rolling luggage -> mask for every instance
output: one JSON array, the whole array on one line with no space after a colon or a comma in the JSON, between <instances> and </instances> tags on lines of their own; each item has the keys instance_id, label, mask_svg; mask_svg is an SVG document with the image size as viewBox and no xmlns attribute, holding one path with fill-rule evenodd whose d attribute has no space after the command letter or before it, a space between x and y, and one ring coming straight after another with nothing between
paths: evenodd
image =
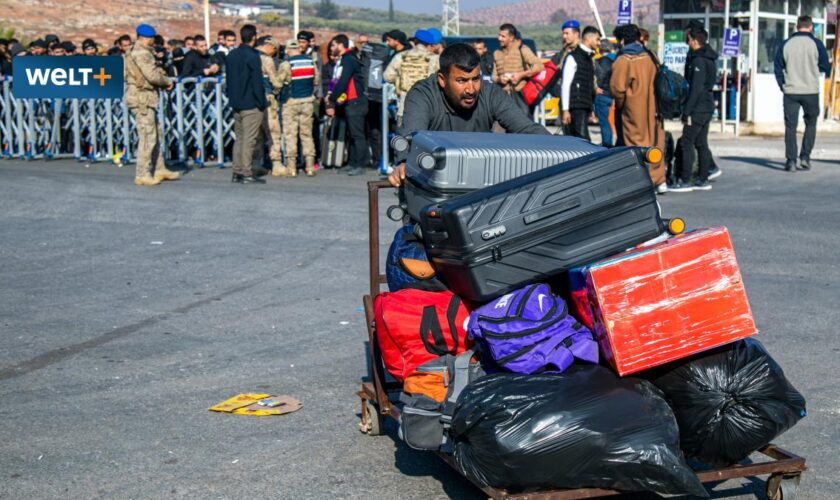
<instances>
[{"instance_id":1,"label":"rolling luggage","mask_svg":"<svg viewBox=\"0 0 840 500\"><path fill-rule=\"evenodd\" d=\"M321 165L325 167L330 167L339 168L345 165L347 161L349 152L347 147L346 140L347 133L345 121L334 117L329 117L324 124L323 138L321 142L322 146L321 159Z\"/></svg>"},{"instance_id":2,"label":"rolling luggage","mask_svg":"<svg viewBox=\"0 0 840 500\"><path fill-rule=\"evenodd\" d=\"M419 132L411 135L406 165L405 201L408 214L415 220L419 220L420 211L429 204L438 203L462 194L493 185L554 165L606 149L579 138L563 136L512 134L505 135L469 132Z\"/></svg>"},{"instance_id":3,"label":"rolling luggage","mask_svg":"<svg viewBox=\"0 0 840 500\"><path fill-rule=\"evenodd\" d=\"M544 281L561 272L620 252L658 236L665 231L642 148L613 148L563 163L428 207L422 212L420 221L427 252L440 278L450 290L465 299L484 302L533 282Z\"/></svg>"}]
</instances>

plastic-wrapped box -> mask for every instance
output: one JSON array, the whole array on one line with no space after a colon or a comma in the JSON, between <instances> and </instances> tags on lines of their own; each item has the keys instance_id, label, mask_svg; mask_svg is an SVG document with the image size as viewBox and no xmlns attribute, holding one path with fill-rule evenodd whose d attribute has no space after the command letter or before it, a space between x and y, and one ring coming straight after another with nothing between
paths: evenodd
<instances>
[{"instance_id":1,"label":"plastic-wrapped box","mask_svg":"<svg viewBox=\"0 0 840 500\"><path fill-rule=\"evenodd\" d=\"M585 272L588 295L592 310L595 330L605 358L621 376L634 373L757 334L756 329L728 231L723 227L696 230L648 247L638 248L588 266Z\"/></svg>"}]
</instances>

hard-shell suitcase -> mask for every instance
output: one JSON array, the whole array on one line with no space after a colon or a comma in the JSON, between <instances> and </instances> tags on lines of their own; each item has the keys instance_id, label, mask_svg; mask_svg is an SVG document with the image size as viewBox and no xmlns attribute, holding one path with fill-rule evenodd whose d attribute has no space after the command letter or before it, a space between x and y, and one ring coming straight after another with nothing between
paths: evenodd
<instances>
[{"instance_id":1,"label":"hard-shell suitcase","mask_svg":"<svg viewBox=\"0 0 840 500\"><path fill-rule=\"evenodd\" d=\"M576 159L424 208L420 219L427 251L440 278L452 292L470 301L484 302L532 282L543 281L560 272L618 253L662 234L665 230L642 148L615 148Z\"/></svg>"},{"instance_id":2,"label":"hard-shell suitcase","mask_svg":"<svg viewBox=\"0 0 840 500\"><path fill-rule=\"evenodd\" d=\"M418 220L421 210L429 204L438 203L462 194L493 185L560 163L606 149L576 137L520 134L497 134L466 132L418 132L409 137L410 147L406 162L405 200L407 212L413 219Z\"/></svg>"},{"instance_id":3,"label":"hard-shell suitcase","mask_svg":"<svg viewBox=\"0 0 840 500\"><path fill-rule=\"evenodd\" d=\"M321 164L325 167L333 167L340 168L346 164L348 155L348 150L346 146L346 122L341 118L329 117L324 124L324 136L321 142L322 144Z\"/></svg>"}]
</instances>

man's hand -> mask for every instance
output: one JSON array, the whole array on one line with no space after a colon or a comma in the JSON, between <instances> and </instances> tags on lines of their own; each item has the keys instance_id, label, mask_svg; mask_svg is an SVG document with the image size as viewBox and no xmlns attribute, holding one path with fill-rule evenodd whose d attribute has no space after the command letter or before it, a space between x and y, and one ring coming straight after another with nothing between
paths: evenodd
<instances>
[{"instance_id":1,"label":"man's hand","mask_svg":"<svg viewBox=\"0 0 840 500\"><path fill-rule=\"evenodd\" d=\"M333 117L335 114L335 109L330 107L327 107L325 111L327 116L329 117Z\"/></svg>"},{"instance_id":2,"label":"man's hand","mask_svg":"<svg viewBox=\"0 0 840 500\"><path fill-rule=\"evenodd\" d=\"M506 73L502 75L501 75L499 79L500 83L504 85L508 84L511 80L512 78L512 74L510 73Z\"/></svg>"},{"instance_id":3,"label":"man's hand","mask_svg":"<svg viewBox=\"0 0 840 500\"><path fill-rule=\"evenodd\" d=\"M567 111L563 111L562 120L562 124L567 125L571 124L571 120L572 122L570 111L566 110Z\"/></svg>"},{"instance_id":4,"label":"man's hand","mask_svg":"<svg viewBox=\"0 0 840 500\"><path fill-rule=\"evenodd\" d=\"M170 81L169 85L166 88L166 90L167 92L172 91L175 85L174 82Z\"/></svg>"},{"instance_id":5,"label":"man's hand","mask_svg":"<svg viewBox=\"0 0 840 500\"><path fill-rule=\"evenodd\" d=\"M603 89L600 87L596 87L596 95L603 95L605 93Z\"/></svg>"},{"instance_id":6,"label":"man's hand","mask_svg":"<svg viewBox=\"0 0 840 500\"><path fill-rule=\"evenodd\" d=\"M517 72L512 74L510 80L513 85L516 85L522 80L524 72Z\"/></svg>"},{"instance_id":7,"label":"man's hand","mask_svg":"<svg viewBox=\"0 0 840 500\"><path fill-rule=\"evenodd\" d=\"M390 184L394 187L399 187L403 184L405 177L405 163L402 163L394 168L393 172L389 175L388 180Z\"/></svg>"}]
</instances>

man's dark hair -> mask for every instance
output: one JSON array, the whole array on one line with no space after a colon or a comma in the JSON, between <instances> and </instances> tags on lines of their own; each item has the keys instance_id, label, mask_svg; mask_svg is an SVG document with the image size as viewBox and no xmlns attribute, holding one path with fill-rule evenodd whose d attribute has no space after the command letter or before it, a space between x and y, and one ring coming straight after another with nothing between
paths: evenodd
<instances>
[{"instance_id":1,"label":"man's dark hair","mask_svg":"<svg viewBox=\"0 0 840 500\"><path fill-rule=\"evenodd\" d=\"M192 36L186 36L184 39L185 44L188 41L194 41L194 37Z\"/></svg>"},{"instance_id":2,"label":"man's dark hair","mask_svg":"<svg viewBox=\"0 0 840 500\"><path fill-rule=\"evenodd\" d=\"M227 30L224 29L217 32L217 38L227 37Z\"/></svg>"},{"instance_id":3,"label":"man's dark hair","mask_svg":"<svg viewBox=\"0 0 840 500\"><path fill-rule=\"evenodd\" d=\"M346 35L342 34L337 34L339 35L334 36L332 40L334 43L342 45L345 49L349 48L349 39Z\"/></svg>"},{"instance_id":4,"label":"man's dark hair","mask_svg":"<svg viewBox=\"0 0 840 500\"><path fill-rule=\"evenodd\" d=\"M472 72L480 63L480 58L475 48L468 44L462 43L457 43L447 47L440 55L440 72L448 76L453 65L464 72Z\"/></svg>"},{"instance_id":5,"label":"man's dark hair","mask_svg":"<svg viewBox=\"0 0 840 500\"><path fill-rule=\"evenodd\" d=\"M472 42L475 44L479 44L487 46L486 45L486 43L484 39L478 38L480 39L476 39Z\"/></svg>"},{"instance_id":6,"label":"man's dark hair","mask_svg":"<svg viewBox=\"0 0 840 500\"><path fill-rule=\"evenodd\" d=\"M637 42L639 41L641 34L639 27L634 24L628 24L626 25L618 26L613 30L613 35L617 40L622 41L626 45Z\"/></svg>"},{"instance_id":7,"label":"man's dark hair","mask_svg":"<svg viewBox=\"0 0 840 500\"><path fill-rule=\"evenodd\" d=\"M163 47L165 43L164 37L158 34L156 36L155 34L153 45L157 47Z\"/></svg>"},{"instance_id":8,"label":"man's dark hair","mask_svg":"<svg viewBox=\"0 0 840 500\"><path fill-rule=\"evenodd\" d=\"M705 46L708 41L708 33L704 28L698 27L694 27L689 30L688 35L689 38L695 40L700 43L701 46Z\"/></svg>"},{"instance_id":9,"label":"man's dark hair","mask_svg":"<svg viewBox=\"0 0 840 500\"><path fill-rule=\"evenodd\" d=\"M502 24L499 28L500 31L506 31L512 36L517 39L521 37L520 36L519 33L517 29L513 24L509 23L504 23L506 24Z\"/></svg>"},{"instance_id":10,"label":"man's dark hair","mask_svg":"<svg viewBox=\"0 0 840 500\"><path fill-rule=\"evenodd\" d=\"M204 36L199 34L194 36L193 39L195 43L207 41L206 40Z\"/></svg>"},{"instance_id":11,"label":"man's dark hair","mask_svg":"<svg viewBox=\"0 0 840 500\"><path fill-rule=\"evenodd\" d=\"M806 28L813 28L813 21L811 16L806 15L802 15L797 18L796 30L800 30Z\"/></svg>"},{"instance_id":12,"label":"man's dark hair","mask_svg":"<svg viewBox=\"0 0 840 500\"><path fill-rule=\"evenodd\" d=\"M119 47L115 47L117 46L113 47L110 47L107 52L107 55L111 56L120 54L120 50Z\"/></svg>"},{"instance_id":13,"label":"man's dark hair","mask_svg":"<svg viewBox=\"0 0 840 500\"><path fill-rule=\"evenodd\" d=\"M117 44L118 44L124 41L131 41L131 37L127 34L124 34L117 38Z\"/></svg>"},{"instance_id":14,"label":"man's dark hair","mask_svg":"<svg viewBox=\"0 0 840 500\"><path fill-rule=\"evenodd\" d=\"M596 27L592 26L587 26L583 29L582 36L585 37L589 35L595 34L600 36L600 32Z\"/></svg>"},{"instance_id":15,"label":"man's dark hair","mask_svg":"<svg viewBox=\"0 0 840 500\"><path fill-rule=\"evenodd\" d=\"M246 24L241 27L240 32L240 38L243 44L248 44L253 41L256 36L257 30L255 26L251 24Z\"/></svg>"},{"instance_id":16,"label":"man's dark hair","mask_svg":"<svg viewBox=\"0 0 840 500\"><path fill-rule=\"evenodd\" d=\"M234 31L230 30L226 30L224 31L226 39L228 37L236 37L236 33Z\"/></svg>"}]
</instances>

